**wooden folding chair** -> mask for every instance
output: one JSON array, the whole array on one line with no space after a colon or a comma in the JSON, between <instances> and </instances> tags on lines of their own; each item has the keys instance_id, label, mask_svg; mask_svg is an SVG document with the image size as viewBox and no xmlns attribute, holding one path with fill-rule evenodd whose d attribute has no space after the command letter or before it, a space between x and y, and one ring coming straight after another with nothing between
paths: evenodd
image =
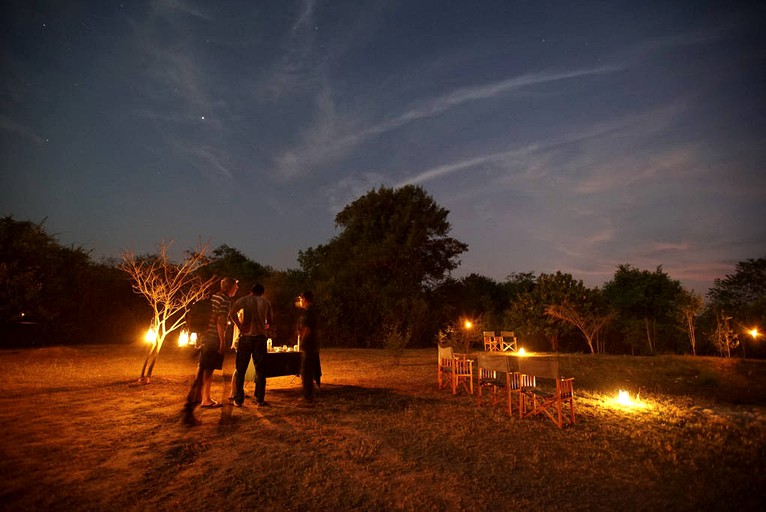
<instances>
[{"instance_id":1,"label":"wooden folding chair","mask_svg":"<svg viewBox=\"0 0 766 512\"><path fill-rule=\"evenodd\" d=\"M500 350L500 341L495 335L494 331L483 331L484 350L488 352Z\"/></svg>"},{"instance_id":2,"label":"wooden folding chair","mask_svg":"<svg viewBox=\"0 0 766 512\"><path fill-rule=\"evenodd\" d=\"M517 340L513 331L501 331L501 334L499 338L499 345L501 351L517 351Z\"/></svg>"},{"instance_id":3,"label":"wooden folding chair","mask_svg":"<svg viewBox=\"0 0 766 512\"><path fill-rule=\"evenodd\" d=\"M484 406L484 390L490 396L492 406L496 406L499 402L499 398L502 398L508 394L510 385L510 378L507 372L507 363L504 357L499 355L482 354L478 354L477 359L477 375L478 403L479 407ZM510 400L507 399L509 415L511 415Z\"/></svg>"},{"instance_id":4,"label":"wooden folding chair","mask_svg":"<svg viewBox=\"0 0 766 512\"><path fill-rule=\"evenodd\" d=\"M516 407L519 412L519 418L523 417L522 389L526 387L535 387L536 383L534 375L528 375L522 374L519 370L518 356L504 356L507 366L506 371L508 375L508 404L509 414L512 414L513 403L515 398Z\"/></svg>"},{"instance_id":5,"label":"wooden folding chair","mask_svg":"<svg viewBox=\"0 0 766 512\"><path fill-rule=\"evenodd\" d=\"M473 394L473 359L468 359L467 354L454 354L453 362L452 381L452 388L453 394L456 394L458 387L462 386L469 394Z\"/></svg>"},{"instance_id":6,"label":"wooden folding chair","mask_svg":"<svg viewBox=\"0 0 766 512\"><path fill-rule=\"evenodd\" d=\"M448 386L453 389L453 380L454 358L452 347L446 347L439 345L438 348L438 389Z\"/></svg>"},{"instance_id":7,"label":"wooden folding chair","mask_svg":"<svg viewBox=\"0 0 766 512\"><path fill-rule=\"evenodd\" d=\"M544 414L561 429L565 421L564 405L569 404L569 424L573 425L575 421L573 398L573 378L561 378L560 374L559 361L554 359L520 358L518 362L521 375L534 376L536 380L536 385L528 386L522 386L520 398L520 412L522 417ZM539 381L548 382L548 387L542 387Z\"/></svg>"}]
</instances>

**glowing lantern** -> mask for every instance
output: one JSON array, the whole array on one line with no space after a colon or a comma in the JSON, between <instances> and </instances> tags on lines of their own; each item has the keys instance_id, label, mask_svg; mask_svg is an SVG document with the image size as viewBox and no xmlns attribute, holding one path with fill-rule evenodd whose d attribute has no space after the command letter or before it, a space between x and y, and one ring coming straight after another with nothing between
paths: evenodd
<instances>
[{"instance_id":1,"label":"glowing lantern","mask_svg":"<svg viewBox=\"0 0 766 512\"><path fill-rule=\"evenodd\" d=\"M526 352L524 348L522 347L517 351L518 355L523 356L527 353Z\"/></svg>"},{"instance_id":2,"label":"glowing lantern","mask_svg":"<svg viewBox=\"0 0 766 512\"><path fill-rule=\"evenodd\" d=\"M472 322L470 320L466 320L464 325L466 329L471 329L472 327Z\"/></svg>"},{"instance_id":3,"label":"glowing lantern","mask_svg":"<svg viewBox=\"0 0 766 512\"><path fill-rule=\"evenodd\" d=\"M152 344L156 343L157 338L157 334L156 330L152 327L150 327L147 331L144 337L144 342Z\"/></svg>"},{"instance_id":4,"label":"glowing lantern","mask_svg":"<svg viewBox=\"0 0 766 512\"><path fill-rule=\"evenodd\" d=\"M760 334L757 328L754 328L747 332L751 335L753 339L757 338Z\"/></svg>"},{"instance_id":5,"label":"glowing lantern","mask_svg":"<svg viewBox=\"0 0 766 512\"><path fill-rule=\"evenodd\" d=\"M179 335L178 344L179 347L184 347L189 345L189 334L186 330L182 330Z\"/></svg>"}]
</instances>

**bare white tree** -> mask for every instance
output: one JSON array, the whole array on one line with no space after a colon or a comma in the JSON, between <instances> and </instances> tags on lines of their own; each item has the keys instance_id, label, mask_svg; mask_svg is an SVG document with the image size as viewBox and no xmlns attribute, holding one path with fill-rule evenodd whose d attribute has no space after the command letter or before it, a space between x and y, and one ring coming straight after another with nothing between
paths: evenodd
<instances>
[{"instance_id":1,"label":"bare white tree","mask_svg":"<svg viewBox=\"0 0 766 512\"><path fill-rule=\"evenodd\" d=\"M704 300L701 294L696 293L694 290L689 291L683 288L680 298L679 311L680 321L685 328L689 337L693 355L696 355L696 344L695 321L697 316L704 308Z\"/></svg>"},{"instance_id":2,"label":"bare white tree","mask_svg":"<svg viewBox=\"0 0 766 512\"><path fill-rule=\"evenodd\" d=\"M718 311L716 314L716 330L711 334L711 338L723 357L731 357L731 350L739 345L739 335L732 326L732 317Z\"/></svg>"},{"instance_id":3,"label":"bare white tree","mask_svg":"<svg viewBox=\"0 0 766 512\"><path fill-rule=\"evenodd\" d=\"M545 313L555 318L572 324L582 332L590 349L591 353L597 352L594 346L594 342L597 338L600 332L608 323L612 319L612 314L604 314L600 315L589 312L581 312L574 306L565 303L561 305L551 305L546 307Z\"/></svg>"},{"instance_id":4,"label":"bare white tree","mask_svg":"<svg viewBox=\"0 0 766 512\"><path fill-rule=\"evenodd\" d=\"M123 252L121 256L122 262L119 267L130 275L134 291L146 299L153 312L153 317L150 328L156 335L150 347L143 365L139 381L146 384L150 381L153 369L160 351L167 336L185 324L185 310L194 302L205 297L217 278L213 277L203 280L197 271L209 263L207 255L208 244L199 243L196 251L188 252L181 263L172 262L168 254L173 242L163 242L159 243L157 255L137 256L132 250Z\"/></svg>"}]
</instances>

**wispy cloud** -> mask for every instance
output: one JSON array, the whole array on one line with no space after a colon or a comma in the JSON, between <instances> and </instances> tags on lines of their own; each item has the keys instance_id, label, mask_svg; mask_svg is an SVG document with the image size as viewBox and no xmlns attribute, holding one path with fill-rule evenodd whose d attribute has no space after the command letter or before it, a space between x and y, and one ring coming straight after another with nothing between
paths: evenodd
<instances>
[{"instance_id":1,"label":"wispy cloud","mask_svg":"<svg viewBox=\"0 0 766 512\"><path fill-rule=\"evenodd\" d=\"M199 167L202 169L213 169L222 174L228 178L233 179L234 177L233 173L225 163L227 159L226 154L217 148L210 146L194 146L184 144L180 149L191 157L195 161L204 163Z\"/></svg>"},{"instance_id":2,"label":"wispy cloud","mask_svg":"<svg viewBox=\"0 0 766 512\"><path fill-rule=\"evenodd\" d=\"M313 168L330 163L344 156L344 146L339 143L339 133L343 130L342 126L344 122L338 116L331 92L328 87L324 87L317 95L315 99L315 110L312 120L308 129L302 133L299 144L278 154L274 158L275 171L278 177L285 180L289 180L306 172Z\"/></svg>"},{"instance_id":3,"label":"wispy cloud","mask_svg":"<svg viewBox=\"0 0 766 512\"><path fill-rule=\"evenodd\" d=\"M45 143L45 139L44 139L38 135L32 130L15 122L6 116L0 115L0 130L8 131L17 135L36 144L41 145Z\"/></svg>"},{"instance_id":4,"label":"wispy cloud","mask_svg":"<svg viewBox=\"0 0 766 512\"><path fill-rule=\"evenodd\" d=\"M191 3L185 0L152 0L151 5L153 15L166 18L173 24L178 13L207 21L213 21L212 17Z\"/></svg>"},{"instance_id":5,"label":"wispy cloud","mask_svg":"<svg viewBox=\"0 0 766 512\"><path fill-rule=\"evenodd\" d=\"M301 139L301 143L277 156L275 160L278 173L286 179L343 156L361 144L377 136L423 119L436 116L449 110L468 103L495 98L519 89L565 80L614 72L617 67L598 67L565 72L528 74L504 80L468 87L460 88L435 98L421 101L395 117L366 128L362 127L359 119L341 119L337 116L328 117L326 97L319 96L317 103L318 108L313 122ZM510 159L537 149L533 146L525 148L478 157L464 161L432 168L399 184L424 182L437 177L491 161Z\"/></svg>"},{"instance_id":6,"label":"wispy cloud","mask_svg":"<svg viewBox=\"0 0 766 512\"><path fill-rule=\"evenodd\" d=\"M558 179L569 180L570 187L579 194L602 192L650 178L661 173L687 171L693 158L691 148L674 148L663 153L633 155L624 147L625 141L630 141L632 152L636 152L643 142L668 129L684 109L681 105L653 109L634 115L592 124L591 126L572 126L567 133L550 140L543 140L505 151L476 156L432 167L399 181L398 186L409 184L420 184L460 172L468 171L481 166L492 166L502 173L497 179L509 184L509 171L513 171L513 183L518 185L518 180L538 181L554 171ZM580 144L583 149L576 158L561 158L562 153ZM574 171L578 167L586 170L584 175ZM565 161L554 168L551 167L556 160ZM493 181L491 186L496 186L499 182Z\"/></svg>"},{"instance_id":7,"label":"wispy cloud","mask_svg":"<svg viewBox=\"0 0 766 512\"><path fill-rule=\"evenodd\" d=\"M571 144L600 137L622 129L628 121L624 120L619 120L614 122L596 124L589 128L578 130L550 141L543 141L508 150L474 157L430 168L400 181L396 186L424 183L451 174L491 163L500 163L505 170L514 165L518 168L519 172L530 178L540 178L540 172L544 172L544 166L537 166L529 162L534 154L536 159L545 158L544 153L552 151Z\"/></svg>"},{"instance_id":8,"label":"wispy cloud","mask_svg":"<svg viewBox=\"0 0 766 512\"><path fill-rule=\"evenodd\" d=\"M225 151L215 147L215 140L219 140L227 131L225 123L221 120L229 117L227 104L221 99L222 95L214 93L214 86L209 76L216 76L216 71L205 68L204 49L195 36L197 32L192 24L215 22L214 17L197 6L182 0L158 0L153 2L150 14L143 22L136 25L134 44L146 62L140 88L147 105L135 111L137 115L157 122L167 145L174 151L190 161L194 167L202 171L213 171L227 178L233 178L232 170L226 163ZM167 124L174 125L168 129L164 129Z\"/></svg>"},{"instance_id":9,"label":"wispy cloud","mask_svg":"<svg viewBox=\"0 0 766 512\"><path fill-rule=\"evenodd\" d=\"M291 30L285 34L281 47L282 52L277 62L263 75L268 77L266 81L257 86L259 93L274 99L282 98L294 92L298 88L306 88L314 86L317 80L323 76L322 66L317 64L320 59L314 58L316 36L314 16L315 0L303 0L296 20L293 24Z\"/></svg>"},{"instance_id":10,"label":"wispy cloud","mask_svg":"<svg viewBox=\"0 0 766 512\"><path fill-rule=\"evenodd\" d=\"M433 117L458 106L471 102L491 99L523 88L571 79L614 72L620 68L611 66L598 67L555 73L548 72L528 74L495 82L473 86L460 88L431 100L422 101L405 112L396 117L369 128L358 135L362 137L383 133L421 119Z\"/></svg>"}]
</instances>

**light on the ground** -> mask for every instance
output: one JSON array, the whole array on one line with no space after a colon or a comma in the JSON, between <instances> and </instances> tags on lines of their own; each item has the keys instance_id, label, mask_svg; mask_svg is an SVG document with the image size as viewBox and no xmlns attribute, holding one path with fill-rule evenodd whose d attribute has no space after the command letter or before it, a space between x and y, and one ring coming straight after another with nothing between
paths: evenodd
<instances>
[{"instance_id":1,"label":"light on the ground","mask_svg":"<svg viewBox=\"0 0 766 512\"><path fill-rule=\"evenodd\" d=\"M619 390L618 395L617 402L623 405L630 405L632 402L628 391L624 390Z\"/></svg>"},{"instance_id":2,"label":"light on the ground","mask_svg":"<svg viewBox=\"0 0 766 512\"><path fill-rule=\"evenodd\" d=\"M651 408L650 404L640 399L638 394L633 398L629 391L620 389L618 392L616 398L607 398L605 402L608 406L622 410L627 412L628 411Z\"/></svg>"}]
</instances>

